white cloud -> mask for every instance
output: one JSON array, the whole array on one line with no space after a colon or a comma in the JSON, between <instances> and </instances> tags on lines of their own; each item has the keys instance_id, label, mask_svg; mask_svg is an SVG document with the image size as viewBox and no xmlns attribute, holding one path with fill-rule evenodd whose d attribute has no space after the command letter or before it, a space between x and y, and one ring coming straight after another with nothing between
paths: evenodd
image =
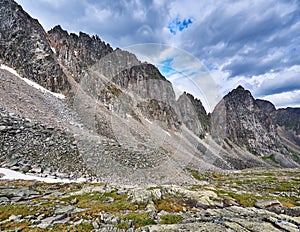
<instances>
[{"instance_id":1,"label":"white cloud","mask_svg":"<svg viewBox=\"0 0 300 232\"><path fill-rule=\"evenodd\" d=\"M284 108L288 106L291 107L300 107L300 90L295 90L297 91L293 91L276 94L269 95L262 98L262 99L267 100L271 102L278 108Z\"/></svg>"}]
</instances>

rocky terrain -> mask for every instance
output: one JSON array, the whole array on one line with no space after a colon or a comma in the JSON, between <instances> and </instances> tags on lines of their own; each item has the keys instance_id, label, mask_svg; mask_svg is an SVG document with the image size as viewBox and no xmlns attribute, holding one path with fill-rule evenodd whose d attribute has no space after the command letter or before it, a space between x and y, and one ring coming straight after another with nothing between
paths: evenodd
<instances>
[{"instance_id":1,"label":"rocky terrain","mask_svg":"<svg viewBox=\"0 0 300 232\"><path fill-rule=\"evenodd\" d=\"M15 2L6 0L1 2L1 15L3 23L0 30L1 40L1 63L15 69L15 71L0 69L1 81L0 85L1 127L0 156L1 166L21 170L28 164L30 170L36 167L41 171L38 175L55 175L63 172L65 176L82 176L105 182L128 184L146 184L194 183L195 181L189 170L218 172L255 167L299 167L300 158L299 135L299 109L276 109L270 102L254 99L249 91L240 86L225 96L211 114L207 114L200 100L194 98L191 94L185 93L177 100L171 83L151 64L140 62L135 55L117 48L113 49L97 36L90 36L84 33L70 34L58 26L47 32ZM65 99L60 99L48 92L42 91L25 83L21 78L27 78L53 92L61 92L65 94Z\"/></svg>"},{"instance_id":2,"label":"rocky terrain","mask_svg":"<svg viewBox=\"0 0 300 232\"><path fill-rule=\"evenodd\" d=\"M50 184L33 181L0 181L0 231L46 231L50 230L57 231L117 231L121 232L130 231L288 231L295 232L300 230L300 190L299 186L300 169L256 169L240 171L228 174L200 174L190 170L198 181L196 185L163 185L143 187L128 187L94 183Z\"/></svg>"},{"instance_id":3,"label":"rocky terrain","mask_svg":"<svg viewBox=\"0 0 300 232\"><path fill-rule=\"evenodd\" d=\"M250 91L246 90L241 86L239 86L227 94L215 108L211 116L211 120L212 136L220 143L227 139L249 151L254 155L263 157L265 159L270 159L274 162L289 167L297 167L299 162L298 155L294 155L298 152L298 142L299 136L297 136L296 128L299 121L297 110L288 112L288 109L282 109L276 110L272 103L264 100L254 99ZM294 135L294 139L287 139L284 133L278 133L282 129L287 133L287 129ZM281 115L286 112L291 115L284 120L283 120ZM290 141L290 145L284 142L286 140Z\"/></svg>"},{"instance_id":4,"label":"rocky terrain","mask_svg":"<svg viewBox=\"0 0 300 232\"><path fill-rule=\"evenodd\" d=\"M195 99L191 94L185 93L176 100L172 84L151 64L140 62L135 55L117 48L114 50L97 36L90 36L84 33L70 34L58 26L47 32L15 2L6 0L1 2L1 15L3 23L0 30L1 42L0 53L1 63L15 69L21 77L15 73L1 70L1 104L2 110L1 153L2 167L17 162L13 167L21 169L27 163L37 162L37 166L43 170L53 169L53 172L63 172L69 176L75 171L83 175L90 175L99 180L125 184L146 183L164 184L169 183L191 183L195 181L187 170L192 169L200 173L208 170L215 171L222 171L256 167L299 167L299 114L297 109L276 110L272 103L255 99L249 91L240 86L225 96L209 116L199 99ZM65 99L60 99L26 84L21 78L27 78L52 91L65 93ZM78 166L72 169L68 162L78 160ZM30 129L26 126L30 120Z\"/></svg>"},{"instance_id":5,"label":"rocky terrain","mask_svg":"<svg viewBox=\"0 0 300 232\"><path fill-rule=\"evenodd\" d=\"M12 0L1 0L0 8L0 167L43 178L68 178L68 181L84 178L86 183L50 184L36 181L8 180L0 172L0 231L217 231L299 231L300 225L300 175L300 108L276 109L271 102L255 99L249 91L240 86L228 93L215 108L212 113L207 113L200 100L185 92L177 99L171 82L166 79L154 65L139 61L135 55L119 48L115 49L95 35L68 33L58 25L46 33L41 25Z\"/></svg>"},{"instance_id":6,"label":"rocky terrain","mask_svg":"<svg viewBox=\"0 0 300 232\"><path fill-rule=\"evenodd\" d=\"M13 170L33 173L44 176L50 176L52 175L67 178L71 177L72 178L86 177L90 174L86 170L83 158L82 158L77 147L77 143L72 135L53 127L39 124L33 122L29 119L24 118L20 118L11 113L7 113L4 109L0 108L0 128L1 144L1 153L0 162L2 167L7 167ZM42 142L44 146L40 146ZM38 154L43 154L42 156Z\"/></svg>"}]
</instances>

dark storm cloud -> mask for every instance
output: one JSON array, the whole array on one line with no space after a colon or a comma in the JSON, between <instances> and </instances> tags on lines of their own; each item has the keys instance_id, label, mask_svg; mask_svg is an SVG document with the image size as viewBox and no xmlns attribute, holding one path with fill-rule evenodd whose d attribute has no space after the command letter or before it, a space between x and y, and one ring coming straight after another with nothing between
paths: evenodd
<instances>
[{"instance_id":1,"label":"dark storm cloud","mask_svg":"<svg viewBox=\"0 0 300 232\"><path fill-rule=\"evenodd\" d=\"M118 0L114 1L106 0L37 0L33 1L23 0L17 0L31 15L39 20L47 30L59 23L67 31L76 32L82 31L92 34L98 34L100 38L116 47L125 48L130 45L145 43L158 43L169 44L184 50L199 59L211 72L216 74L215 78L224 82L218 84L224 89L234 88L240 80L245 86L252 86L251 90L258 96L263 96L300 90L298 73L289 68L300 65L300 4L299 0L269 0L265 1L257 0L246 1L224 0L203 0L199 1L189 0L182 1L178 0ZM278 74L276 78L264 80L274 74ZM277 95L276 100L280 99Z\"/></svg>"},{"instance_id":2,"label":"dark storm cloud","mask_svg":"<svg viewBox=\"0 0 300 232\"><path fill-rule=\"evenodd\" d=\"M195 27L183 35L184 39L193 38L198 38L192 46L197 51L197 56L206 63L219 63L219 65L226 64L223 68L224 71L229 71L232 77L241 75L246 76L258 75L268 72L273 69L282 69L290 65L299 64L298 55L294 52L290 52L299 47L300 36L299 35L300 31L299 22L300 20L299 9L295 3L295 8L289 7L292 2L280 1L267 1L268 3L257 4L251 8L247 5L240 7L235 13L229 14L226 10L228 3L220 4L206 17ZM275 50L282 53L270 60L265 60L268 56L272 57ZM293 9L284 11L284 7ZM282 7L282 11L278 10Z\"/></svg>"},{"instance_id":3,"label":"dark storm cloud","mask_svg":"<svg viewBox=\"0 0 300 232\"><path fill-rule=\"evenodd\" d=\"M262 81L260 88L255 91L256 94L260 96L267 96L267 95L283 93L295 91L300 89L300 70L296 72L288 71L283 73L279 73L278 75L271 79L267 79Z\"/></svg>"},{"instance_id":4,"label":"dark storm cloud","mask_svg":"<svg viewBox=\"0 0 300 232\"><path fill-rule=\"evenodd\" d=\"M148 0L138 1L115 1L105 0L101 1L91 0L74 1L60 0L45 0L33 1L29 3L25 0L18 0L19 3L34 16L39 18L47 30L59 23L64 28L70 31L76 32L83 31L92 34L99 34L102 39L106 40L116 46L124 46L137 43L156 42L161 42L161 33L159 32L165 25L165 14L168 10L166 4L158 4Z\"/></svg>"}]
</instances>

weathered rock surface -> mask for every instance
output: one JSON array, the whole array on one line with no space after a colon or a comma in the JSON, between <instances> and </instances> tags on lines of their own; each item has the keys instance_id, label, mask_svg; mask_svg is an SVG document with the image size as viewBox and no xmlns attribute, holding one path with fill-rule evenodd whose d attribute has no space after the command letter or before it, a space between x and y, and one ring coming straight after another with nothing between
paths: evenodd
<instances>
[{"instance_id":1,"label":"weathered rock surface","mask_svg":"<svg viewBox=\"0 0 300 232\"><path fill-rule=\"evenodd\" d=\"M68 162L72 163L69 158L75 156L83 160L75 169L85 174L86 169L92 170L98 178L106 182L133 184L147 184L196 183L194 172L216 171L257 167L269 167L274 166L295 167L300 163L295 123L290 131L283 123L278 127L272 115L276 112L271 103L254 99L249 92L240 87L226 96L213 113L213 120L209 122L210 117L206 113L200 101L188 94L181 95L177 103L172 85L153 65L140 62L135 55L120 49L114 50L97 36L90 36L82 32L77 35L67 33L58 25L46 34L37 21L32 19L15 1L1 1L1 17L4 17L0 32L1 37L2 61L17 70L21 75L37 82L51 90L56 91L67 89L70 82L72 90L66 94L66 100L61 100L27 85L14 75L4 70L0 70L0 93L1 107L22 121L25 117L31 121L38 131L24 131L22 122L15 124L21 128L12 128L17 140L12 140L11 125L0 125L0 133L4 135L1 139L3 150L2 155L10 159L6 162L0 163L13 169L43 175L45 167L54 165L59 159ZM19 153L41 157L36 166L29 164L27 158L19 157ZM47 128L53 128L53 142L52 134L47 132ZM214 138L219 144L214 141L209 133L210 127ZM47 140L46 131L51 139Z\"/></svg>"},{"instance_id":2,"label":"weathered rock surface","mask_svg":"<svg viewBox=\"0 0 300 232\"><path fill-rule=\"evenodd\" d=\"M209 130L210 124L210 120L200 100L199 99L195 99L191 94L184 92L178 99L177 101L178 109L180 115L183 123L187 126L187 128L194 132L195 134L201 138L205 137L205 135Z\"/></svg>"},{"instance_id":3,"label":"weathered rock surface","mask_svg":"<svg viewBox=\"0 0 300 232\"><path fill-rule=\"evenodd\" d=\"M295 134L299 136L300 134L300 108L289 108L289 107L285 109L280 109L275 112L274 111L274 115L276 122L279 126L283 126L286 130L291 130L295 132Z\"/></svg>"},{"instance_id":4,"label":"weathered rock surface","mask_svg":"<svg viewBox=\"0 0 300 232\"><path fill-rule=\"evenodd\" d=\"M140 232L145 231L249 231L257 232L262 231L299 231L300 226L299 213L299 206L293 205L299 200L297 179L299 175L299 169L258 169L252 172L248 171L235 172L226 175L214 174L204 176L207 180L198 185L187 185L183 186L171 185L153 186L149 188L117 186L96 183L70 184L48 184L32 181L10 181L0 180L0 199L6 199L0 202L0 230L15 230L19 228L25 231L39 229L67 231L71 230L92 231Z\"/></svg>"},{"instance_id":5,"label":"weathered rock surface","mask_svg":"<svg viewBox=\"0 0 300 232\"><path fill-rule=\"evenodd\" d=\"M1 62L17 70L20 74L22 76L34 81L48 89L55 92L64 92L70 88L70 84L68 83L67 78L60 67L52 50L46 38L46 33L38 21L32 18L16 3L10 0L4 0L0 2L0 19L1 23L0 28L0 64Z\"/></svg>"},{"instance_id":6,"label":"weathered rock surface","mask_svg":"<svg viewBox=\"0 0 300 232\"><path fill-rule=\"evenodd\" d=\"M47 37L50 44L53 49L55 54L61 65L65 67L73 74L76 81L80 81L80 76L82 72L102 58L113 51L109 44L105 44L98 36L90 36L82 32L79 33L79 36L73 33L69 34L59 26L56 26L48 32Z\"/></svg>"},{"instance_id":7,"label":"weathered rock surface","mask_svg":"<svg viewBox=\"0 0 300 232\"><path fill-rule=\"evenodd\" d=\"M261 109L249 91L240 86L239 86L225 96L222 100L216 107L212 113L212 135L217 139L223 139L228 138L232 141L240 146L244 146L245 148L253 153L260 155L269 154L271 150L278 150L282 148L276 129L276 125L268 114Z\"/></svg>"}]
</instances>

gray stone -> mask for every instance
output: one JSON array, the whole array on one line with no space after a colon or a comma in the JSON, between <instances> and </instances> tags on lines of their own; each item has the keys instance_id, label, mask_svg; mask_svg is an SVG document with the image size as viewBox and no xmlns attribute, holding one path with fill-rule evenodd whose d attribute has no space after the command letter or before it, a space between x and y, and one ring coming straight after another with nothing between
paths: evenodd
<instances>
[{"instance_id":1,"label":"gray stone","mask_svg":"<svg viewBox=\"0 0 300 232\"><path fill-rule=\"evenodd\" d=\"M10 221L19 221L22 217L22 215L12 215L7 219Z\"/></svg>"},{"instance_id":2,"label":"gray stone","mask_svg":"<svg viewBox=\"0 0 300 232\"><path fill-rule=\"evenodd\" d=\"M74 207L72 206L62 206L58 208L55 210L56 215L57 214L67 214L71 213L74 209Z\"/></svg>"},{"instance_id":3,"label":"gray stone","mask_svg":"<svg viewBox=\"0 0 300 232\"><path fill-rule=\"evenodd\" d=\"M5 126L0 126L0 133L2 131L6 131L7 129L7 127Z\"/></svg>"},{"instance_id":4,"label":"gray stone","mask_svg":"<svg viewBox=\"0 0 300 232\"><path fill-rule=\"evenodd\" d=\"M73 205L78 203L78 199L77 198L73 198L75 199L72 199L70 203Z\"/></svg>"},{"instance_id":5,"label":"gray stone","mask_svg":"<svg viewBox=\"0 0 300 232\"><path fill-rule=\"evenodd\" d=\"M0 204L3 203L9 202L10 201L9 198L5 197L0 197Z\"/></svg>"},{"instance_id":6,"label":"gray stone","mask_svg":"<svg viewBox=\"0 0 300 232\"><path fill-rule=\"evenodd\" d=\"M8 164L8 167L10 167L14 166L18 164L18 160L16 159L11 160Z\"/></svg>"},{"instance_id":7,"label":"gray stone","mask_svg":"<svg viewBox=\"0 0 300 232\"><path fill-rule=\"evenodd\" d=\"M46 216L45 214L40 214L42 215L39 215L36 219L40 221L44 219Z\"/></svg>"},{"instance_id":8,"label":"gray stone","mask_svg":"<svg viewBox=\"0 0 300 232\"><path fill-rule=\"evenodd\" d=\"M65 214L61 214L59 215L48 217L42 220L41 224L46 224L50 225L54 223L56 221L60 221L66 218L68 216Z\"/></svg>"},{"instance_id":9,"label":"gray stone","mask_svg":"<svg viewBox=\"0 0 300 232\"><path fill-rule=\"evenodd\" d=\"M276 199L274 200L264 200L256 202L255 205L257 208L266 209L264 208L275 207L280 207L283 205Z\"/></svg>"},{"instance_id":10,"label":"gray stone","mask_svg":"<svg viewBox=\"0 0 300 232\"><path fill-rule=\"evenodd\" d=\"M22 167L21 170L22 172L26 173L32 168L28 165L26 165Z\"/></svg>"},{"instance_id":11,"label":"gray stone","mask_svg":"<svg viewBox=\"0 0 300 232\"><path fill-rule=\"evenodd\" d=\"M95 220L94 222L93 220L92 225L94 229L99 229L100 226L99 225Z\"/></svg>"}]
</instances>

